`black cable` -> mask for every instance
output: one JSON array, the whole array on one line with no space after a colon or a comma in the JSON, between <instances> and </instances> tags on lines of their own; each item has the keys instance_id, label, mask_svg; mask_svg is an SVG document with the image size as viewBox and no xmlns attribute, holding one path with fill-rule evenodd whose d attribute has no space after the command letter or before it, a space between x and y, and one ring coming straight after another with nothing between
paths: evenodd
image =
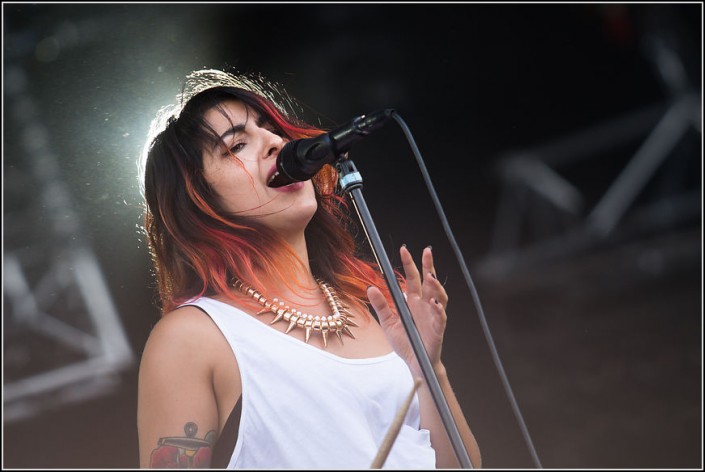
<instances>
[{"instance_id":1,"label":"black cable","mask_svg":"<svg viewBox=\"0 0 705 472\"><path fill-rule=\"evenodd\" d=\"M536 468L543 468L541 464L508 380L495 345L476 289L446 217L429 176L422 157L409 129L404 121L396 112L392 112L392 116L401 127L411 147L420 169L449 241L458 260L478 313L485 337L488 343L492 356L500 377L525 441L528 447Z\"/></svg>"}]
</instances>

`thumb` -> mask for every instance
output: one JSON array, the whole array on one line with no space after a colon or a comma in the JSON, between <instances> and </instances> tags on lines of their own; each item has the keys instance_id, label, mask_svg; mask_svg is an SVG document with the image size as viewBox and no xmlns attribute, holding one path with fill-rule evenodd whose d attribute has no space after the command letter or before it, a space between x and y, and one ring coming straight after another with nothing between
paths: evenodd
<instances>
[{"instance_id":1,"label":"thumb","mask_svg":"<svg viewBox=\"0 0 705 472\"><path fill-rule=\"evenodd\" d=\"M393 313L386 299L381 290L374 286L370 286L367 290L368 298L379 319L380 324L384 325L393 319Z\"/></svg>"}]
</instances>

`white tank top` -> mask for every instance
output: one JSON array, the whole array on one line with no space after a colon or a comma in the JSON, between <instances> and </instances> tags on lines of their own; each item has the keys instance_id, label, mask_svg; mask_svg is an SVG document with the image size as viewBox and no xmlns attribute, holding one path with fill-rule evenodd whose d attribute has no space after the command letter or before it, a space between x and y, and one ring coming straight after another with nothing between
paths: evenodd
<instances>
[{"instance_id":1,"label":"white tank top","mask_svg":"<svg viewBox=\"0 0 705 472\"><path fill-rule=\"evenodd\" d=\"M369 469L393 419L402 406L413 386L413 379L405 362L394 352L378 357L359 359L344 358L319 349L263 323L231 305L206 297L186 303L200 307L212 318L230 344L238 363L242 382L242 409L237 440L227 468L324 469ZM384 466L393 469L435 469L435 453L430 444L429 431L420 428L419 398L415 398Z\"/></svg>"}]
</instances>

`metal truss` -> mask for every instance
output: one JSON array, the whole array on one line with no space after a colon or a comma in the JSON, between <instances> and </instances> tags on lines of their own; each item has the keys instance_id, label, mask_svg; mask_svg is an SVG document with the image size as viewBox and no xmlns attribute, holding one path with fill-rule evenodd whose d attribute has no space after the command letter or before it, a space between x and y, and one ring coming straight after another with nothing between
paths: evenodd
<instances>
[{"instance_id":1,"label":"metal truss","mask_svg":"<svg viewBox=\"0 0 705 472\"><path fill-rule=\"evenodd\" d=\"M133 365L134 357L95 253L82 235L84 231L68 189L59 172L59 161L49 133L41 118L41 107L33 98L25 71L20 65L11 64L5 68L5 116L11 119L15 129L5 128L5 136L12 136L5 144L4 175L3 285L3 404L5 422L34 416L45 409L110 393L120 385L120 373Z\"/></svg>"},{"instance_id":2,"label":"metal truss","mask_svg":"<svg viewBox=\"0 0 705 472\"><path fill-rule=\"evenodd\" d=\"M651 43L651 57L668 92L668 98L663 101L530 150L512 153L503 157L499 166L501 193L489 255L479 266L480 273L487 278L502 277L513 271L553 259L564 257L589 248L613 236L625 222L628 212L631 217L630 224L637 232L667 227L693 217L701 211L701 189L684 189L674 194L664 194L648 205L638 205L638 197L674 152L692 132L702 136L702 97L689 87L684 68L676 52L654 36ZM596 167L602 163L599 159L612 157L616 150L622 151L635 142L639 143L636 151L594 204L590 203L584 188L564 177L565 169L589 158Z\"/></svg>"}]
</instances>

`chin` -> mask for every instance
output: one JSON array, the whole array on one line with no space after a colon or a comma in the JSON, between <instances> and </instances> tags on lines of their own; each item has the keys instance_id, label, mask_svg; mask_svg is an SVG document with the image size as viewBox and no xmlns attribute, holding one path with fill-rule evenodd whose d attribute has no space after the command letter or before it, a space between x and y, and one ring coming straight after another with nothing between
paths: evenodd
<instances>
[{"instance_id":1,"label":"chin","mask_svg":"<svg viewBox=\"0 0 705 472\"><path fill-rule=\"evenodd\" d=\"M301 195L301 198L297 198L282 214L283 219L280 225L277 225L280 229L289 234L304 231L312 219L318 208L318 204L311 186L311 192L306 192L306 195Z\"/></svg>"},{"instance_id":2,"label":"chin","mask_svg":"<svg viewBox=\"0 0 705 472\"><path fill-rule=\"evenodd\" d=\"M301 208L302 214L302 220L305 220L307 226L308 225L316 212L318 208L318 203L315 197L311 199L310 204L308 201L305 206Z\"/></svg>"}]
</instances>

